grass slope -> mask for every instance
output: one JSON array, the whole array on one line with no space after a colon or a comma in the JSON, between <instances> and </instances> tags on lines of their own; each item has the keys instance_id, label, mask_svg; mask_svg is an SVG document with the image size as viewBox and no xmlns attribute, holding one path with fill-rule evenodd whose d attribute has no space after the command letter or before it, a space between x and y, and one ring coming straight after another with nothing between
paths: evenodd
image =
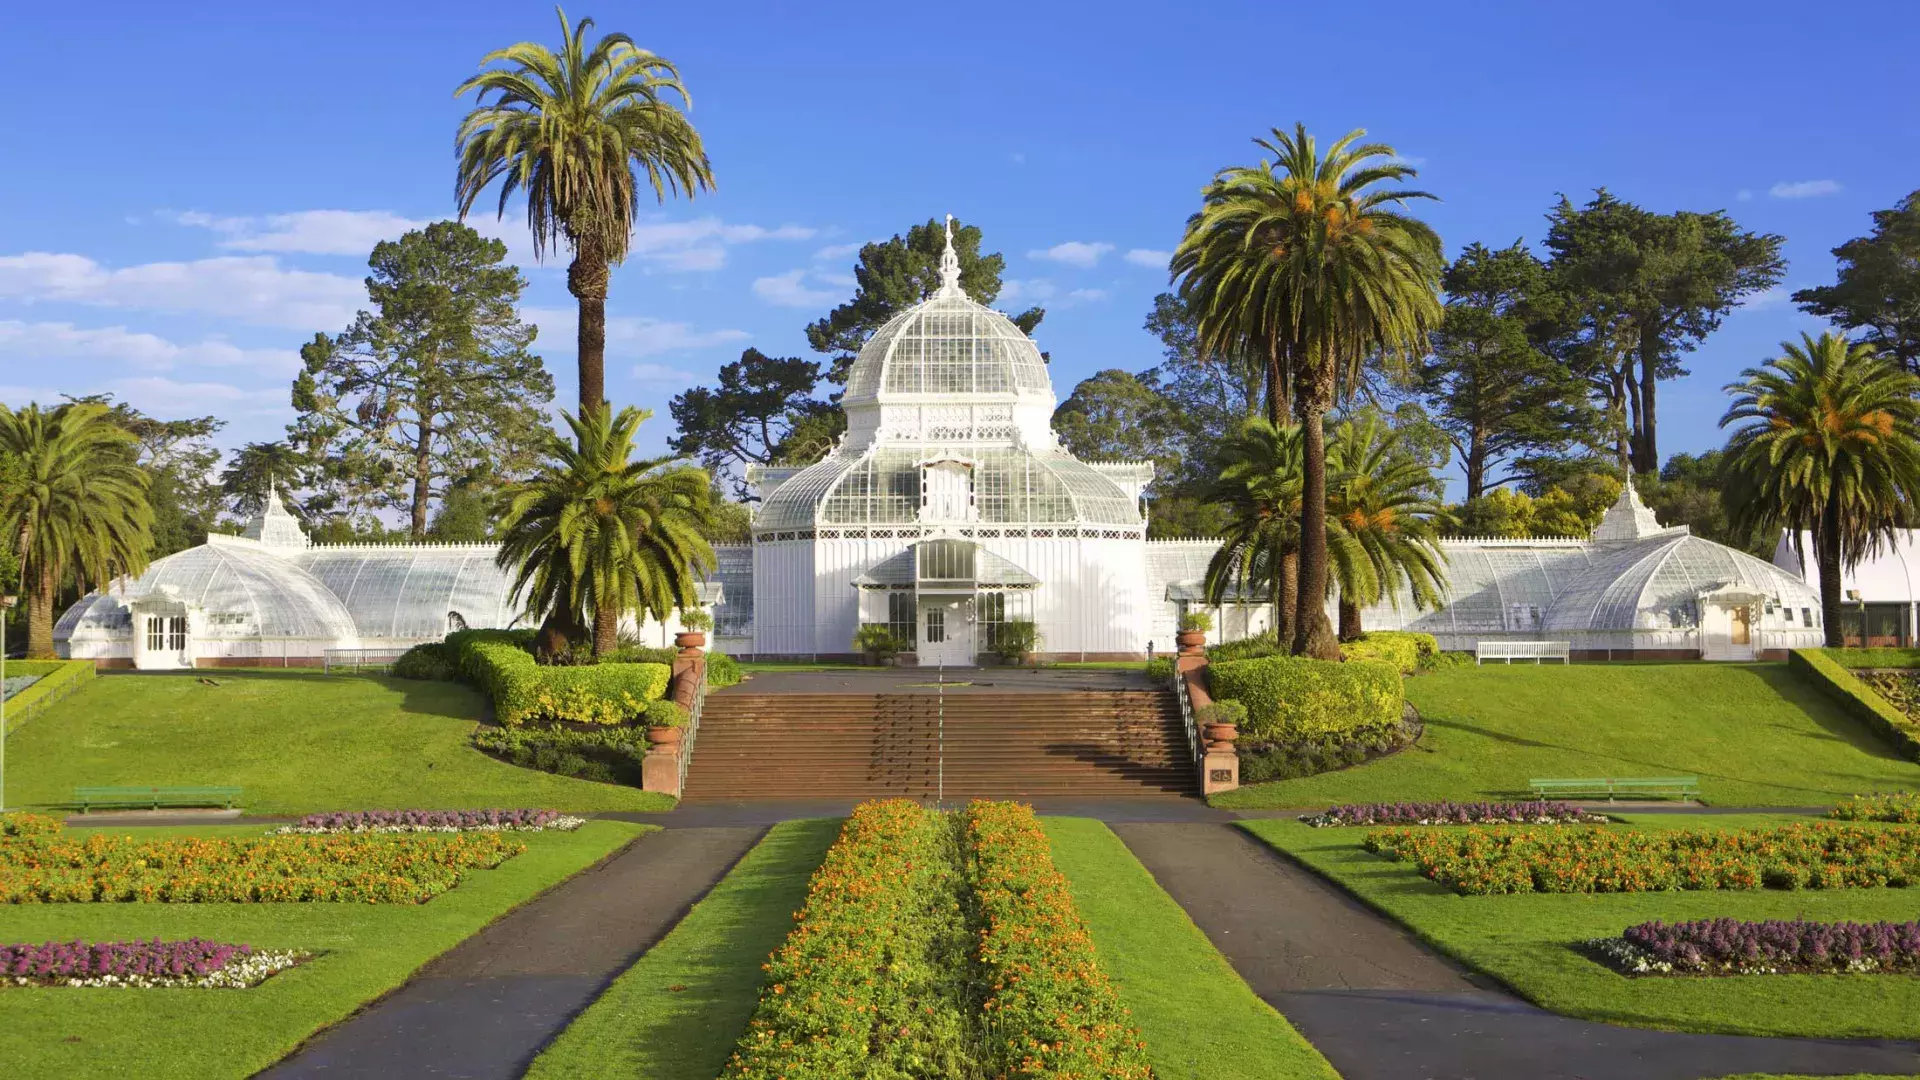
<instances>
[{"instance_id":1,"label":"grass slope","mask_svg":"<svg viewBox=\"0 0 1920 1080\"><path fill-rule=\"evenodd\" d=\"M1781 664L1688 664L1497 665L1446 670L1407 680L1407 695L1426 719L1426 734L1414 747L1366 765L1307 778L1253 785L1214 798L1215 805L1239 808L1315 807L1342 802L1522 796L1530 777L1698 775L1706 802L1731 806L1823 805L1849 793L1920 787L1920 766L1901 760L1873 734Z\"/></svg>"},{"instance_id":2,"label":"grass slope","mask_svg":"<svg viewBox=\"0 0 1920 1080\"><path fill-rule=\"evenodd\" d=\"M1103 823L1089 818L1043 818L1057 867L1070 879L1075 902L1091 931L1103 966L1113 976L1146 1042L1157 1075L1164 1080L1338 1080L1337 1072L1281 1015L1256 996L1181 909Z\"/></svg>"},{"instance_id":3,"label":"grass slope","mask_svg":"<svg viewBox=\"0 0 1920 1080\"><path fill-rule=\"evenodd\" d=\"M469 737L488 709L483 695L455 683L299 672L203 672L102 676L26 724L8 740L8 801L14 806L64 804L76 785L243 785L245 810L259 815L384 808L548 807L570 811L669 809L671 798L627 787L566 778L500 762L473 748Z\"/></svg>"},{"instance_id":4,"label":"grass slope","mask_svg":"<svg viewBox=\"0 0 1920 1080\"><path fill-rule=\"evenodd\" d=\"M1920 896L1911 889L1855 889L1824 891L1715 891L1461 897L1418 875L1412 867L1369 854L1360 847L1366 828L1313 829L1292 820L1241 821L1241 827L1337 883L1455 958L1495 977L1537 1004L1564 1014L1626 1025L1747 1035L1920 1038L1920 980L1903 976L1833 976L1785 975L1714 978L1626 978L1587 958L1575 947L1584 940L1616 935L1628 926L1652 919L1675 921L1717 917L1876 921L1912 919ZM1727 828L1776 823L1782 819L1756 816L1649 815L1634 823L1641 828Z\"/></svg>"},{"instance_id":5,"label":"grass slope","mask_svg":"<svg viewBox=\"0 0 1920 1080\"><path fill-rule=\"evenodd\" d=\"M711 1080L723 1067L756 1006L764 962L793 927L793 915L805 901L807 882L840 831L837 819L786 822L776 827L658 944L627 970L537 1058L527 1076L536 1080L644 1077L650 1080Z\"/></svg>"},{"instance_id":6,"label":"grass slope","mask_svg":"<svg viewBox=\"0 0 1920 1080\"><path fill-rule=\"evenodd\" d=\"M332 904L52 904L0 906L0 941L203 937L264 947L324 950L326 955L247 990L22 988L0 989L0 1059L8 1075L48 1080L122 1075L161 1080L250 1076L283 1056L309 1036L405 981L416 969L506 912L656 827L593 821L575 832L525 834L528 850L493 870L471 872L458 887L421 906ZM253 829L191 830L202 834L260 832Z\"/></svg>"}]
</instances>

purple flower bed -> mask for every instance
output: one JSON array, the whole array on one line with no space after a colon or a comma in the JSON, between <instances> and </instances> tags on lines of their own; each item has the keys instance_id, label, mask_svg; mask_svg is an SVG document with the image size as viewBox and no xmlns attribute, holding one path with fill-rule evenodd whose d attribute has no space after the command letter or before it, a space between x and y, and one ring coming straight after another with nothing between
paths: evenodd
<instances>
[{"instance_id":1,"label":"purple flower bed","mask_svg":"<svg viewBox=\"0 0 1920 1080\"><path fill-rule=\"evenodd\" d=\"M514 831L572 830L584 823L584 819L563 815L553 810L515 809L487 809L483 810L421 810L338 812L306 815L295 824L276 830L285 833L411 832Z\"/></svg>"},{"instance_id":2,"label":"purple flower bed","mask_svg":"<svg viewBox=\"0 0 1920 1080\"><path fill-rule=\"evenodd\" d=\"M1500 823L1529 824L1601 824L1611 821L1606 816L1592 813L1572 804L1557 801L1467 802L1440 801L1359 804L1335 806L1322 813L1302 816L1300 820L1314 827L1397 825L1458 825Z\"/></svg>"},{"instance_id":3,"label":"purple flower bed","mask_svg":"<svg viewBox=\"0 0 1920 1080\"><path fill-rule=\"evenodd\" d=\"M310 954L287 951L257 950L248 945L222 943L196 938L179 941L156 940L94 943L82 941L0 945L0 978L16 985L40 986L241 988L251 986L276 973L310 958Z\"/></svg>"},{"instance_id":4,"label":"purple flower bed","mask_svg":"<svg viewBox=\"0 0 1920 1080\"><path fill-rule=\"evenodd\" d=\"M1628 927L1620 937L1589 942L1590 948L1623 973L1637 975L1715 975L1785 973L1912 973L1920 970L1920 922L1832 923L1774 920L1759 922L1723 918L1669 924L1657 920Z\"/></svg>"}]
</instances>

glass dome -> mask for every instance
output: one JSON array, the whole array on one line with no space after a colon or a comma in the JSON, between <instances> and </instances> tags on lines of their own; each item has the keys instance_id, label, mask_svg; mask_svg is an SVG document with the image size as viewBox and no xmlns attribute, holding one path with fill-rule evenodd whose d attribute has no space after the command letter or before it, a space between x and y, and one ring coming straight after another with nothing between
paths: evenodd
<instances>
[{"instance_id":1,"label":"glass dome","mask_svg":"<svg viewBox=\"0 0 1920 1080\"><path fill-rule=\"evenodd\" d=\"M1543 624L1547 631L1570 631L1678 628L1697 625L1699 596L1728 585L1744 587L1771 599L1775 606L1818 608L1818 598L1807 584L1773 565L1734 549L1682 532L1619 545L1595 544L1590 567L1556 599Z\"/></svg>"},{"instance_id":2,"label":"glass dome","mask_svg":"<svg viewBox=\"0 0 1920 1080\"><path fill-rule=\"evenodd\" d=\"M369 639L436 640L448 632L452 615L459 615L461 624L474 629L512 626L521 609L514 601L511 574L495 565L496 544L319 545L286 555L287 560L319 580L349 613L360 637Z\"/></svg>"},{"instance_id":3,"label":"glass dome","mask_svg":"<svg viewBox=\"0 0 1920 1080\"><path fill-rule=\"evenodd\" d=\"M205 613L207 636L277 639L312 639L348 643L359 635L350 612L320 579L256 543L215 535L206 544L155 560L136 580L121 579L108 592L89 595L63 615L56 628L56 640L103 635L128 627L128 603L158 591L199 608Z\"/></svg>"},{"instance_id":4,"label":"glass dome","mask_svg":"<svg viewBox=\"0 0 1920 1080\"><path fill-rule=\"evenodd\" d=\"M843 403L850 406L873 403L895 395L956 395L975 399L1000 395L1052 395L1052 388L1039 347L1004 315L971 300L956 286L891 319L869 339L852 366Z\"/></svg>"}]
</instances>

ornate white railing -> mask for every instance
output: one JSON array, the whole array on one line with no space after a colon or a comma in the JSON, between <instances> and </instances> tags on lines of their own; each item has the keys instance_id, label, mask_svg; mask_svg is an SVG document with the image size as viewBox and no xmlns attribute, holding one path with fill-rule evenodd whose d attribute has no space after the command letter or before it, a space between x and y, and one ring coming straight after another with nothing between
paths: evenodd
<instances>
[{"instance_id":1,"label":"ornate white railing","mask_svg":"<svg viewBox=\"0 0 1920 1080\"><path fill-rule=\"evenodd\" d=\"M389 668L412 646L393 646L381 648L325 649L323 653L323 672L329 674L339 670L352 671Z\"/></svg>"},{"instance_id":2,"label":"ornate white railing","mask_svg":"<svg viewBox=\"0 0 1920 1080\"><path fill-rule=\"evenodd\" d=\"M1191 752L1196 765L1203 765L1205 757L1205 745L1194 716L1186 681L1176 662L1172 675L1172 682L1178 702L1183 724Z\"/></svg>"},{"instance_id":3,"label":"ornate white railing","mask_svg":"<svg viewBox=\"0 0 1920 1080\"><path fill-rule=\"evenodd\" d=\"M700 666L699 679L689 711L689 718L681 744L678 765L677 793L684 794L685 779L690 765L707 689L707 665L703 662Z\"/></svg>"}]
</instances>

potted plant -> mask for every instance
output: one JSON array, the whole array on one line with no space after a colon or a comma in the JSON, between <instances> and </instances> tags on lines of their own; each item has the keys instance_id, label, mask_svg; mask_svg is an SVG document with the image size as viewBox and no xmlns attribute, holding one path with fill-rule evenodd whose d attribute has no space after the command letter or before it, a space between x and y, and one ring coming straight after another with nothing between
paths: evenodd
<instances>
[{"instance_id":1,"label":"potted plant","mask_svg":"<svg viewBox=\"0 0 1920 1080\"><path fill-rule=\"evenodd\" d=\"M991 643L991 651L1005 664L1034 664L1038 643L1037 627L1034 622L1027 620L1015 620L999 624L995 629Z\"/></svg>"},{"instance_id":2,"label":"potted plant","mask_svg":"<svg viewBox=\"0 0 1920 1080\"><path fill-rule=\"evenodd\" d=\"M852 643L855 650L864 654L869 662L877 665L890 664L902 649L902 643L887 624L880 623L862 623Z\"/></svg>"},{"instance_id":3,"label":"potted plant","mask_svg":"<svg viewBox=\"0 0 1920 1080\"><path fill-rule=\"evenodd\" d=\"M650 749L665 752L677 751L684 738L686 727L690 721L690 715L686 709L671 700L660 699L648 702L641 717L646 726L646 738Z\"/></svg>"},{"instance_id":4,"label":"potted plant","mask_svg":"<svg viewBox=\"0 0 1920 1080\"><path fill-rule=\"evenodd\" d=\"M713 619L709 613L697 609L681 613L680 622L683 629L675 635L675 646L682 650L695 650L702 649L706 643L706 632L713 627Z\"/></svg>"},{"instance_id":5,"label":"potted plant","mask_svg":"<svg viewBox=\"0 0 1920 1080\"><path fill-rule=\"evenodd\" d=\"M1238 737L1238 725L1245 721L1246 709L1242 703L1232 700L1218 700L1203 706L1195 712L1195 722L1202 726L1202 733L1209 748L1230 749Z\"/></svg>"},{"instance_id":6,"label":"potted plant","mask_svg":"<svg viewBox=\"0 0 1920 1080\"><path fill-rule=\"evenodd\" d=\"M1210 614L1204 611L1187 611L1180 616L1176 641L1182 652L1196 652L1205 646L1207 633L1213 628Z\"/></svg>"}]
</instances>

